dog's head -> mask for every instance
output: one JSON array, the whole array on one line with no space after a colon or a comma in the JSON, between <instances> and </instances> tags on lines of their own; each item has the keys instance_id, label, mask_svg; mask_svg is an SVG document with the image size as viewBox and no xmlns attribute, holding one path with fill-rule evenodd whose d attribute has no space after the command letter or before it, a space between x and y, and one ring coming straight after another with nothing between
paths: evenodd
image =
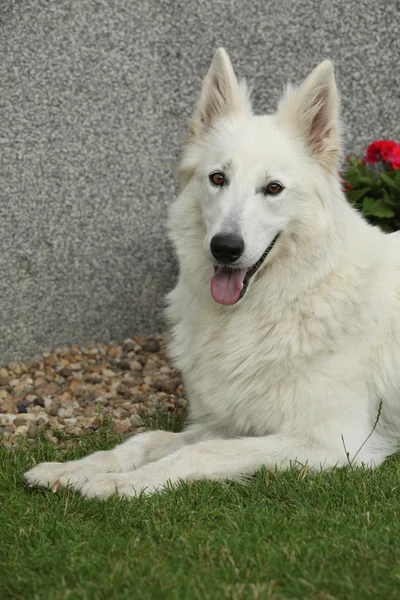
<instances>
[{"instance_id":1,"label":"dog's head","mask_svg":"<svg viewBox=\"0 0 400 600\"><path fill-rule=\"evenodd\" d=\"M253 116L246 85L237 81L227 53L221 48L216 53L204 81L200 99L191 123L180 170L184 185L190 182L191 188L199 199L205 228L204 249L214 273L211 280L211 292L215 301L222 304L234 304L243 297L254 274L271 260L285 234L296 225L313 226L322 200L314 194L315 183L337 177L339 154L338 96L335 83L332 64L328 61L322 62L298 88L288 87L275 114L270 116Z\"/></svg>"}]
</instances>

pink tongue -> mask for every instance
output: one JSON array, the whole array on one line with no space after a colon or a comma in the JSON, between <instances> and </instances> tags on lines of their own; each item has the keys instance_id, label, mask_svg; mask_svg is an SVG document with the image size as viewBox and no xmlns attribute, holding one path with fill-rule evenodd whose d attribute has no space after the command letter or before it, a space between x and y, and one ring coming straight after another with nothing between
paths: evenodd
<instances>
[{"instance_id":1,"label":"pink tongue","mask_svg":"<svg viewBox=\"0 0 400 600\"><path fill-rule=\"evenodd\" d=\"M239 299L247 269L232 269L228 267L219 267L217 271L213 276L211 280L211 293L214 300L218 303L226 305L232 305Z\"/></svg>"}]
</instances>

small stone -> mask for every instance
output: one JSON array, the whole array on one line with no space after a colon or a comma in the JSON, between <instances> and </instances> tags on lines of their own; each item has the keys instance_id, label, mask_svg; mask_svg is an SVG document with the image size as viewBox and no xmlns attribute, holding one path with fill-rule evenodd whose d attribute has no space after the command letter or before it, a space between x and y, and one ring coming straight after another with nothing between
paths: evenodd
<instances>
[{"instance_id":1,"label":"small stone","mask_svg":"<svg viewBox=\"0 0 400 600\"><path fill-rule=\"evenodd\" d=\"M84 375L85 381L86 381L90 383L98 383L102 382L102 376L98 373L94 373L96 372L92 373L89 373Z\"/></svg>"},{"instance_id":2,"label":"small stone","mask_svg":"<svg viewBox=\"0 0 400 600\"><path fill-rule=\"evenodd\" d=\"M36 438L39 432L39 428L37 425L33 424L31 424L28 429L28 437L31 438Z\"/></svg>"},{"instance_id":3,"label":"small stone","mask_svg":"<svg viewBox=\"0 0 400 600\"><path fill-rule=\"evenodd\" d=\"M164 387L167 382L167 379L157 379L153 382L153 386L156 390L160 391L164 391Z\"/></svg>"},{"instance_id":4,"label":"small stone","mask_svg":"<svg viewBox=\"0 0 400 600\"><path fill-rule=\"evenodd\" d=\"M127 352L134 350L136 346L135 342L133 339L127 338L129 339L124 340L123 345L123 349Z\"/></svg>"},{"instance_id":5,"label":"small stone","mask_svg":"<svg viewBox=\"0 0 400 600\"><path fill-rule=\"evenodd\" d=\"M3 368L1 368L0 371L0 385L7 385L10 379L10 375L7 369Z\"/></svg>"},{"instance_id":6,"label":"small stone","mask_svg":"<svg viewBox=\"0 0 400 600\"><path fill-rule=\"evenodd\" d=\"M114 347L109 347L107 351L107 355L113 358L116 358L118 355L119 354L117 349Z\"/></svg>"},{"instance_id":7,"label":"small stone","mask_svg":"<svg viewBox=\"0 0 400 600\"><path fill-rule=\"evenodd\" d=\"M26 425L26 419L22 417L17 417L14 421L14 425L17 427L21 426Z\"/></svg>"},{"instance_id":8,"label":"small stone","mask_svg":"<svg viewBox=\"0 0 400 600\"><path fill-rule=\"evenodd\" d=\"M34 381L34 387L35 389L46 385L47 381L45 377L43 376L37 376Z\"/></svg>"},{"instance_id":9,"label":"small stone","mask_svg":"<svg viewBox=\"0 0 400 600\"><path fill-rule=\"evenodd\" d=\"M120 419L124 420L129 418L130 416L129 412L127 410L123 409L117 409L114 414Z\"/></svg>"},{"instance_id":10,"label":"small stone","mask_svg":"<svg viewBox=\"0 0 400 600\"><path fill-rule=\"evenodd\" d=\"M164 390L169 394L175 394L177 389L182 383L181 379L172 379L164 383Z\"/></svg>"},{"instance_id":11,"label":"small stone","mask_svg":"<svg viewBox=\"0 0 400 600\"><path fill-rule=\"evenodd\" d=\"M139 394L136 394L132 396L131 401L136 404L144 402L144 396Z\"/></svg>"},{"instance_id":12,"label":"small stone","mask_svg":"<svg viewBox=\"0 0 400 600\"><path fill-rule=\"evenodd\" d=\"M58 386L54 383L48 383L50 384L46 385L46 395L54 395L58 393L59 391L59 386ZM43 396L45 395L38 392L38 395L43 395Z\"/></svg>"},{"instance_id":13,"label":"small stone","mask_svg":"<svg viewBox=\"0 0 400 600\"><path fill-rule=\"evenodd\" d=\"M114 377L116 376L116 373L110 369L103 369L102 374L103 376L107 378Z\"/></svg>"},{"instance_id":14,"label":"small stone","mask_svg":"<svg viewBox=\"0 0 400 600\"><path fill-rule=\"evenodd\" d=\"M82 434L82 429L79 427L72 427L72 428L68 430L68 432L70 435L79 436Z\"/></svg>"},{"instance_id":15,"label":"small stone","mask_svg":"<svg viewBox=\"0 0 400 600\"><path fill-rule=\"evenodd\" d=\"M20 401L17 403L17 407L18 413L26 413L29 405L29 402L24 401Z\"/></svg>"},{"instance_id":16,"label":"small stone","mask_svg":"<svg viewBox=\"0 0 400 600\"><path fill-rule=\"evenodd\" d=\"M80 388L81 386L82 388L82 382L80 379L74 378L70 381L69 385L70 389L75 391L75 390Z\"/></svg>"},{"instance_id":17,"label":"small stone","mask_svg":"<svg viewBox=\"0 0 400 600\"><path fill-rule=\"evenodd\" d=\"M59 403L63 405L64 406L69 405L72 399L71 395L67 392L64 392L58 399Z\"/></svg>"},{"instance_id":18,"label":"small stone","mask_svg":"<svg viewBox=\"0 0 400 600\"><path fill-rule=\"evenodd\" d=\"M48 412L50 416L57 416L58 414L59 409L61 408L60 405L61 404L55 403L54 402Z\"/></svg>"},{"instance_id":19,"label":"small stone","mask_svg":"<svg viewBox=\"0 0 400 600\"><path fill-rule=\"evenodd\" d=\"M33 394L28 394L26 397L26 401L30 402L28 403L33 403L37 396Z\"/></svg>"},{"instance_id":20,"label":"small stone","mask_svg":"<svg viewBox=\"0 0 400 600\"><path fill-rule=\"evenodd\" d=\"M135 428L141 425L142 421L142 419L136 414L132 414L130 417L130 421L133 427L135 427Z\"/></svg>"},{"instance_id":21,"label":"small stone","mask_svg":"<svg viewBox=\"0 0 400 600\"><path fill-rule=\"evenodd\" d=\"M144 351L154 353L160 351L160 345L158 341L154 338L148 338L148 339L142 346Z\"/></svg>"},{"instance_id":22,"label":"small stone","mask_svg":"<svg viewBox=\"0 0 400 600\"><path fill-rule=\"evenodd\" d=\"M41 397L37 397L33 402L33 404L34 406L45 407L45 402L43 398Z\"/></svg>"},{"instance_id":23,"label":"small stone","mask_svg":"<svg viewBox=\"0 0 400 600\"><path fill-rule=\"evenodd\" d=\"M63 407L58 410L58 416L64 418L69 418L73 416L74 412L73 407L71 406L67 406L69 407L63 408Z\"/></svg>"},{"instance_id":24,"label":"small stone","mask_svg":"<svg viewBox=\"0 0 400 600\"><path fill-rule=\"evenodd\" d=\"M91 429L96 430L100 428L101 426L101 422L99 418L97 416L93 421L89 427Z\"/></svg>"},{"instance_id":25,"label":"small stone","mask_svg":"<svg viewBox=\"0 0 400 600\"><path fill-rule=\"evenodd\" d=\"M37 413L31 412L24 414L24 416L23 417L28 424L32 422L36 422L37 418Z\"/></svg>"},{"instance_id":26,"label":"small stone","mask_svg":"<svg viewBox=\"0 0 400 600\"><path fill-rule=\"evenodd\" d=\"M119 362L118 364L118 368L124 371L129 371L131 370L131 366L130 363L126 362Z\"/></svg>"},{"instance_id":27,"label":"small stone","mask_svg":"<svg viewBox=\"0 0 400 600\"><path fill-rule=\"evenodd\" d=\"M131 363L131 368L132 370L141 371L143 368L142 364L138 361L137 362L136 360Z\"/></svg>"},{"instance_id":28,"label":"small stone","mask_svg":"<svg viewBox=\"0 0 400 600\"><path fill-rule=\"evenodd\" d=\"M24 435L28 432L28 428L29 429L27 425L22 425L18 427L16 427L15 432L15 434L19 434Z\"/></svg>"},{"instance_id":29,"label":"small stone","mask_svg":"<svg viewBox=\"0 0 400 600\"><path fill-rule=\"evenodd\" d=\"M21 375L23 371L22 370L20 363L14 362L12 362L8 364L8 369L17 375Z\"/></svg>"},{"instance_id":30,"label":"small stone","mask_svg":"<svg viewBox=\"0 0 400 600\"><path fill-rule=\"evenodd\" d=\"M131 422L129 421L122 421L114 423L111 425L111 429L114 433L121 434L125 433L131 429Z\"/></svg>"},{"instance_id":31,"label":"small stone","mask_svg":"<svg viewBox=\"0 0 400 600\"><path fill-rule=\"evenodd\" d=\"M72 371L67 366L59 371L60 375L61 375L65 378L69 378L71 375Z\"/></svg>"},{"instance_id":32,"label":"small stone","mask_svg":"<svg viewBox=\"0 0 400 600\"><path fill-rule=\"evenodd\" d=\"M0 417L0 421L2 424L6 424L11 423L17 418L15 414L9 413L5 413L7 414L1 414Z\"/></svg>"},{"instance_id":33,"label":"small stone","mask_svg":"<svg viewBox=\"0 0 400 600\"><path fill-rule=\"evenodd\" d=\"M44 357L43 361L45 365L53 366L54 367L57 363L57 357L53 355L54 356L50 355L49 357Z\"/></svg>"},{"instance_id":34,"label":"small stone","mask_svg":"<svg viewBox=\"0 0 400 600\"><path fill-rule=\"evenodd\" d=\"M33 390L33 386L28 383L24 382L20 382L19 384L14 387L14 393L19 394L25 394Z\"/></svg>"}]
</instances>

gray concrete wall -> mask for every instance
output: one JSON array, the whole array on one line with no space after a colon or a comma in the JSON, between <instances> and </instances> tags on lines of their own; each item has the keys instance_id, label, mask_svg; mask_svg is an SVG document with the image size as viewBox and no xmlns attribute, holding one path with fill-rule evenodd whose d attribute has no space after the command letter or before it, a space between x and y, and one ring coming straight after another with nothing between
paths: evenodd
<instances>
[{"instance_id":1,"label":"gray concrete wall","mask_svg":"<svg viewBox=\"0 0 400 600\"><path fill-rule=\"evenodd\" d=\"M163 329L162 298L172 284L177 271L165 235L165 215L177 189L173 172L187 121L215 48L223 44L231 55L236 71L255 85L254 100L257 111L272 111L286 80L300 80L319 61L330 56L336 64L346 128L346 151L362 151L369 140L381 137L400 138L399 47L399 3L385 0L248 0L0 0L0 363L12 358L32 357L42 350L72 342L104 341Z\"/></svg>"}]
</instances>

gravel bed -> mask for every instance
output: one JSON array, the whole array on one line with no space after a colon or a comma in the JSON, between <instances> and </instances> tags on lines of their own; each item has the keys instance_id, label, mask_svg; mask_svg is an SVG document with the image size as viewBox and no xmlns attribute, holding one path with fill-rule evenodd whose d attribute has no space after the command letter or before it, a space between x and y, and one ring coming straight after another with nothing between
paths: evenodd
<instances>
[{"instance_id":1,"label":"gravel bed","mask_svg":"<svg viewBox=\"0 0 400 600\"><path fill-rule=\"evenodd\" d=\"M133 433L144 428L145 421L160 411L182 414L186 411L187 403L179 371L171 367L166 356L165 345L165 336L158 335L150 337L133 337L122 342L60 348L46 353L38 360L30 363L12 362L0 368L0 442L4 445L14 445L27 438L32 442L43 432L50 441L57 443L62 432L71 436L80 436L88 430L95 430L105 425L117 433Z\"/></svg>"}]
</instances>

